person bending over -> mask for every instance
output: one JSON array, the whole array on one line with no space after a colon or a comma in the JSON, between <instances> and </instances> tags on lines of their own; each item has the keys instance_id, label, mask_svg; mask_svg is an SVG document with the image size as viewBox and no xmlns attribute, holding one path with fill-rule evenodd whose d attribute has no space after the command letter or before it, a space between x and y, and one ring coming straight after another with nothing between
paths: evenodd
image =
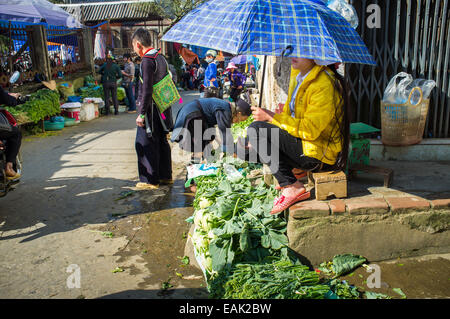
<instances>
[{"instance_id":1,"label":"person bending over","mask_svg":"<svg viewBox=\"0 0 450 319\"><path fill-rule=\"evenodd\" d=\"M204 134L207 129L217 125L221 135L222 145L222 151L232 154L234 153L234 146L233 139L228 129L231 128L232 123L234 123L246 120L251 114L251 108L249 104L241 99L237 101L235 109L230 102L217 98L200 98L188 103L178 112L171 138L172 142L177 142L183 150L192 151L191 162L195 163L201 160L199 153L204 151L205 147L214 140L214 136L204 138ZM195 126L196 120L201 130L198 129L200 134L196 133Z\"/></svg>"}]
</instances>

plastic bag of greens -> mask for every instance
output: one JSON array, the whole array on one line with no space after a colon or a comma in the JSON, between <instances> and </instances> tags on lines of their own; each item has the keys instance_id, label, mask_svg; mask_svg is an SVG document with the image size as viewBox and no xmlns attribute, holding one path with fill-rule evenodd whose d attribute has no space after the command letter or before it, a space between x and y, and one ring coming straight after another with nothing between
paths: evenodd
<instances>
[{"instance_id":1,"label":"plastic bag of greens","mask_svg":"<svg viewBox=\"0 0 450 319\"><path fill-rule=\"evenodd\" d=\"M124 88L122 87L118 87L117 90L117 99L120 101L124 100L126 96L126 93Z\"/></svg>"}]
</instances>

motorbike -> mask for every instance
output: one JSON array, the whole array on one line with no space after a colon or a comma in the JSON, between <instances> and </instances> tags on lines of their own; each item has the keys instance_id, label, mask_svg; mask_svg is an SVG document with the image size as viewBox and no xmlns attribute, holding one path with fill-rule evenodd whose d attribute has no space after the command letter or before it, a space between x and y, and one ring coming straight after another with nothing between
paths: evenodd
<instances>
[{"instance_id":1,"label":"motorbike","mask_svg":"<svg viewBox=\"0 0 450 319\"><path fill-rule=\"evenodd\" d=\"M0 142L0 197L6 196L8 192L14 189L20 181L20 177L16 179L8 179L5 172L6 166L6 151L8 144L6 139L1 139ZM0 131L10 131L10 127L13 126L14 127L18 125L16 120L12 114L5 109L0 108ZM20 152L19 152L13 165L14 171L22 175L22 160ZM17 71L11 76L9 83L13 84L17 81L21 74ZM28 100L28 96L19 96L18 100L18 104L24 103Z\"/></svg>"},{"instance_id":2,"label":"motorbike","mask_svg":"<svg viewBox=\"0 0 450 319\"><path fill-rule=\"evenodd\" d=\"M20 178L15 179L11 180L7 178L5 170L6 166L6 150L8 145L6 140L1 140L0 147L0 197L6 196L8 192L14 189L20 181ZM1 114L3 119L7 119L8 122L12 125L17 125L15 120L11 113L1 108ZM20 151L16 158L16 162L13 164L13 168L17 173L22 174L22 160Z\"/></svg>"}]
</instances>

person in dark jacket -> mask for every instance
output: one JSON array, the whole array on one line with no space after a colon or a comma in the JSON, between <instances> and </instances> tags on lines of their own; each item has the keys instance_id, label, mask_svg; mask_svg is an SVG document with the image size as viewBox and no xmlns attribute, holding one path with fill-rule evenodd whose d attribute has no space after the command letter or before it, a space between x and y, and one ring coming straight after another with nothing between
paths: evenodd
<instances>
[{"instance_id":1,"label":"person in dark jacket","mask_svg":"<svg viewBox=\"0 0 450 319\"><path fill-rule=\"evenodd\" d=\"M206 130L217 125L221 135L222 145L222 151L232 154L234 153L234 145L230 130L232 123L234 123L246 120L251 114L251 107L248 103L241 99L237 101L235 109L230 102L217 98L200 98L188 103L178 112L171 138L171 142L178 142L181 149L192 152L191 162L198 162L201 157L199 153L204 151L207 144L214 140L214 136L208 137L203 135ZM201 125L196 131L195 125Z\"/></svg>"},{"instance_id":2,"label":"person in dark jacket","mask_svg":"<svg viewBox=\"0 0 450 319\"><path fill-rule=\"evenodd\" d=\"M18 179L21 175L15 171L14 166L21 144L22 137L20 129L16 126L12 126L10 132L4 131L0 131L0 148L5 150L6 165L5 170L6 178L11 180ZM18 99L19 95L14 93L7 93L0 85L0 105L13 106L18 106ZM3 143L5 140L7 147Z\"/></svg>"},{"instance_id":3,"label":"person in dark jacket","mask_svg":"<svg viewBox=\"0 0 450 319\"><path fill-rule=\"evenodd\" d=\"M148 30L139 27L132 36L132 41L134 52L142 58L140 73L140 83L138 105L138 116L136 120L137 127L136 140L135 144L138 160L138 169L140 182L135 186L139 189L155 189L159 187L159 184L172 184L172 174L171 149L167 139L167 135L173 126L172 117L170 108L161 114L152 97L153 89L153 85L161 81L168 73L166 61L160 51L152 47L151 37Z\"/></svg>"},{"instance_id":4,"label":"person in dark jacket","mask_svg":"<svg viewBox=\"0 0 450 319\"><path fill-rule=\"evenodd\" d=\"M139 95L139 87L140 71L140 67L141 59L139 56L134 59L135 70L134 77L134 94L136 103L137 103Z\"/></svg>"},{"instance_id":5,"label":"person in dark jacket","mask_svg":"<svg viewBox=\"0 0 450 319\"><path fill-rule=\"evenodd\" d=\"M109 54L106 61L100 68L99 73L102 75L101 80L103 87L105 102L105 114L108 115L110 110L110 95L113 101L115 112L113 113L117 116L118 112L117 85L117 80L122 78L122 73L120 68L117 64L113 62L113 57Z\"/></svg>"}]
</instances>

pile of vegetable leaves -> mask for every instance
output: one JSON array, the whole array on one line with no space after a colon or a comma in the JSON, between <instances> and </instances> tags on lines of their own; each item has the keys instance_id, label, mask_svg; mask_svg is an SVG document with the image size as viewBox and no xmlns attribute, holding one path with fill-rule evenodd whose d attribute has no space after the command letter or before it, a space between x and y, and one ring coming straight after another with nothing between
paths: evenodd
<instances>
[{"instance_id":1,"label":"pile of vegetable leaves","mask_svg":"<svg viewBox=\"0 0 450 319\"><path fill-rule=\"evenodd\" d=\"M273 187L269 187L262 183L255 187L244 177L237 181L231 182L220 168L217 176L203 176L196 181L198 186L194 206L195 210L194 217L195 231L192 238L195 247L200 254L205 256L200 258L204 267L212 278L228 266L240 261L251 262L261 261L268 256L287 256L287 236L285 235L287 223L281 218L269 214L272 207L273 200L277 192Z\"/></svg>"},{"instance_id":2,"label":"pile of vegetable leaves","mask_svg":"<svg viewBox=\"0 0 450 319\"><path fill-rule=\"evenodd\" d=\"M299 263L296 264L287 259L276 259L271 262L263 263L250 263L236 264L233 270L230 274L221 290L219 286L215 291L221 293L218 297L234 299L313 299L322 298L331 290L328 285L320 283L319 275L313 271L310 271L307 266L302 265Z\"/></svg>"},{"instance_id":3,"label":"pile of vegetable leaves","mask_svg":"<svg viewBox=\"0 0 450 319\"><path fill-rule=\"evenodd\" d=\"M196 256L204 272L211 298L266 299L278 298L295 299L305 298L320 299L353 299L362 298L361 292L355 287L336 278L351 271L365 262L365 257L349 254L335 256L332 262L322 264L322 277L315 271L301 264L294 252L288 246L288 239L286 235L287 222L282 215L274 216L270 214L274 199L278 192L271 186L266 185L262 180L252 184L245 176L255 169L260 169L260 165L247 163L235 158L227 157L213 164L218 168L216 175L196 177L197 190L193 205L195 214L190 218L195 226L191 239L193 243ZM230 178L226 173L226 165L231 165L241 174L242 178ZM377 298L388 297L383 295L376 295Z\"/></svg>"},{"instance_id":4,"label":"pile of vegetable leaves","mask_svg":"<svg viewBox=\"0 0 450 319\"><path fill-rule=\"evenodd\" d=\"M5 109L11 113L15 117L20 118L22 113L26 115L26 119L32 122L37 122L41 120L47 116L52 116L61 113L59 98L60 98L59 93L48 89L42 89L32 94L31 94L30 98L24 103L13 107L5 107Z\"/></svg>"},{"instance_id":5,"label":"pile of vegetable leaves","mask_svg":"<svg viewBox=\"0 0 450 319\"><path fill-rule=\"evenodd\" d=\"M83 98L95 98L95 97L99 98L103 98L104 95L102 86L90 86L86 87L83 87L79 89L79 96L81 96Z\"/></svg>"}]
</instances>

